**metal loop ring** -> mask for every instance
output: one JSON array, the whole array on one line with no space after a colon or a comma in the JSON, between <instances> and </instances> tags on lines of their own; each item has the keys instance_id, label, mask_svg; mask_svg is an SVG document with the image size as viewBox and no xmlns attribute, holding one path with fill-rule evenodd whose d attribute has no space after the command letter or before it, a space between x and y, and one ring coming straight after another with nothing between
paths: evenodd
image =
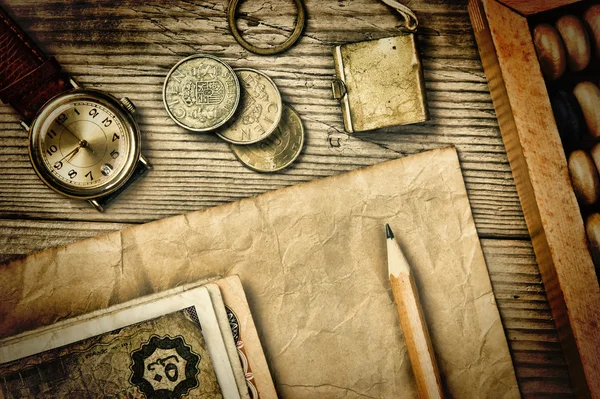
<instances>
[{"instance_id":1,"label":"metal loop ring","mask_svg":"<svg viewBox=\"0 0 600 399\"><path fill-rule=\"evenodd\" d=\"M228 23L235 40L243 47L247 50L256 54L263 55L272 55L280 53L290 48L300 37L304 29L306 22L306 14L303 0L294 0L297 8L298 14L295 27L290 37L282 43L268 48L255 46L247 42L241 35L236 25L236 14L240 1L241 0L231 0L228 9Z\"/></svg>"}]
</instances>

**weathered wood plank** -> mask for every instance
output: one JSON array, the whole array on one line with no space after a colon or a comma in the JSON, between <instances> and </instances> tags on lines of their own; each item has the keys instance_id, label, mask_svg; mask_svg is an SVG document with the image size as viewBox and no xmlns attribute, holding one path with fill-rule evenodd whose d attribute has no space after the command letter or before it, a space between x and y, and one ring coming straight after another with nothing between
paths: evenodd
<instances>
[{"instance_id":1,"label":"weathered wood plank","mask_svg":"<svg viewBox=\"0 0 600 399\"><path fill-rule=\"evenodd\" d=\"M0 160L5 166L0 173L0 217L49 218L59 220L95 220L129 222L143 222L223 203L294 184L446 145L456 145L459 151L479 233L491 237L527 237L527 232L498 129L486 82L474 43L466 10L463 3L431 2L411 5L420 16L424 34L420 36L432 120L426 123L353 136L344 134L339 105L330 96L330 80L334 73L331 46L340 43L387 36L398 33L399 16L379 2L362 0L334 2L306 2L310 17L306 34L294 49L278 57L262 57L249 54L236 43L228 32L224 14L226 1L204 1L201 5L183 1L165 2L103 1L98 3L45 1L33 8L30 1L11 1L8 8L48 53L55 54L63 66L83 85L130 97L138 107L146 154L156 167L150 176L135 185L135 192L126 193L106 215L100 215L79 202L62 199L37 182L28 162L26 137L16 126L17 116L6 106L0 107ZM249 66L265 70L278 83L284 99L301 113L308 136L304 153L292 169L276 175L263 175L248 171L237 162L227 146L212 135L187 133L169 119L162 105L161 90L166 73L180 58L196 52L208 52L219 55L236 67ZM249 41L278 40L292 28L294 8L291 2L261 2L265 7L247 2L240 11L251 15L240 19L240 27L246 30Z\"/></svg>"},{"instance_id":2,"label":"weathered wood plank","mask_svg":"<svg viewBox=\"0 0 600 399\"><path fill-rule=\"evenodd\" d=\"M567 366L564 359L551 313L530 241L510 240L495 240L483 239L482 244L494 291L507 336L521 391L524 397L573 397L574 395L569 379Z\"/></svg>"}]
</instances>

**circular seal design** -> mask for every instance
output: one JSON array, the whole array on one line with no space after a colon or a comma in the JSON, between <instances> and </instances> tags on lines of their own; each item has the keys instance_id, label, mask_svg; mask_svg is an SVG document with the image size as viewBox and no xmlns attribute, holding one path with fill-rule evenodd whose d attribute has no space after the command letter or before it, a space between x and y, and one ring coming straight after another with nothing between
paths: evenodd
<instances>
[{"instance_id":1,"label":"circular seal design","mask_svg":"<svg viewBox=\"0 0 600 399\"><path fill-rule=\"evenodd\" d=\"M238 112L229 124L218 131L216 135L233 144L246 145L261 141L275 131L280 121L282 112L282 100L278 89L274 82L265 73L249 68L234 69L241 83L241 100Z\"/></svg>"},{"instance_id":2,"label":"circular seal design","mask_svg":"<svg viewBox=\"0 0 600 399\"><path fill-rule=\"evenodd\" d=\"M242 163L251 169L261 172L273 172L281 170L292 164L300 154L304 143L304 131L301 119L297 112L289 106L284 104L283 111L280 123L275 132L264 140L255 144L245 146L235 145L231 145L233 152Z\"/></svg>"},{"instance_id":3,"label":"circular seal design","mask_svg":"<svg viewBox=\"0 0 600 399\"><path fill-rule=\"evenodd\" d=\"M131 367L132 373L130 382L138 387L143 394L149 399L179 399L192 389L198 386L198 381L196 377L199 372L199 364L200 356L192 352L191 347L187 345L181 336L173 338L167 336L161 337L155 335L139 349L131 353L133 363Z\"/></svg>"},{"instance_id":4,"label":"circular seal design","mask_svg":"<svg viewBox=\"0 0 600 399\"><path fill-rule=\"evenodd\" d=\"M217 58L209 55L194 55L182 60L173 67L166 78L163 89L163 101L169 116L179 125L189 130L198 132L214 130L229 121L234 114L238 106L240 98L240 86L237 76L231 67Z\"/></svg>"}]
</instances>

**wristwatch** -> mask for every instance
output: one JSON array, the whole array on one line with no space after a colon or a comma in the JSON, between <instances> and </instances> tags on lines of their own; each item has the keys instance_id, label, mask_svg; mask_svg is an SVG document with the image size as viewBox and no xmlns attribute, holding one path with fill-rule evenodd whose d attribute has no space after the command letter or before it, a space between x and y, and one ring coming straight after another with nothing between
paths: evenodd
<instances>
[{"instance_id":1,"label":"wristwatch","mask_svg":"<svg viewBox=\"0 0 600 399\"><path fill-rule=\"evenodd\" d=\"M21 126L29 132L29 153L32 164L37 174L48 187L65 196L88 201L100 212L133 181L147 172L152 166L141 153L140 130L133 116L136 108L128 98L118 99L105 92L82 88L63 71L54 57L46 57L9 15L0 6L0 100L11 105L22 117Z\"/></svg>"}]
</instances>

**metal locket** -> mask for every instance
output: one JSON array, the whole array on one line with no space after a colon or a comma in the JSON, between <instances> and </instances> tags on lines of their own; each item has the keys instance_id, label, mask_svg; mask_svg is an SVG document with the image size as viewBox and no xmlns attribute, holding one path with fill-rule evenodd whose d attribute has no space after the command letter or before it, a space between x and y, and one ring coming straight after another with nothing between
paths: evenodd
<instances>
[{"instance_id":1,"label":"metal locket","mask_svg":"<svg viewBox=\"0 0 600 399\"><path fill-rule=\"evenodd\" d=\"M392 0L381 0L395 9L406 19L402 35L376 40L347 44L334 47L333 52L336 71L336 77L332 83L333 97L341 102L345 129L349 133L359 132L394 126L426 121L429 116L427 107L423 71L415 34L418 24L416 17L410 9Z\"/></svg>"}]
</instances>

